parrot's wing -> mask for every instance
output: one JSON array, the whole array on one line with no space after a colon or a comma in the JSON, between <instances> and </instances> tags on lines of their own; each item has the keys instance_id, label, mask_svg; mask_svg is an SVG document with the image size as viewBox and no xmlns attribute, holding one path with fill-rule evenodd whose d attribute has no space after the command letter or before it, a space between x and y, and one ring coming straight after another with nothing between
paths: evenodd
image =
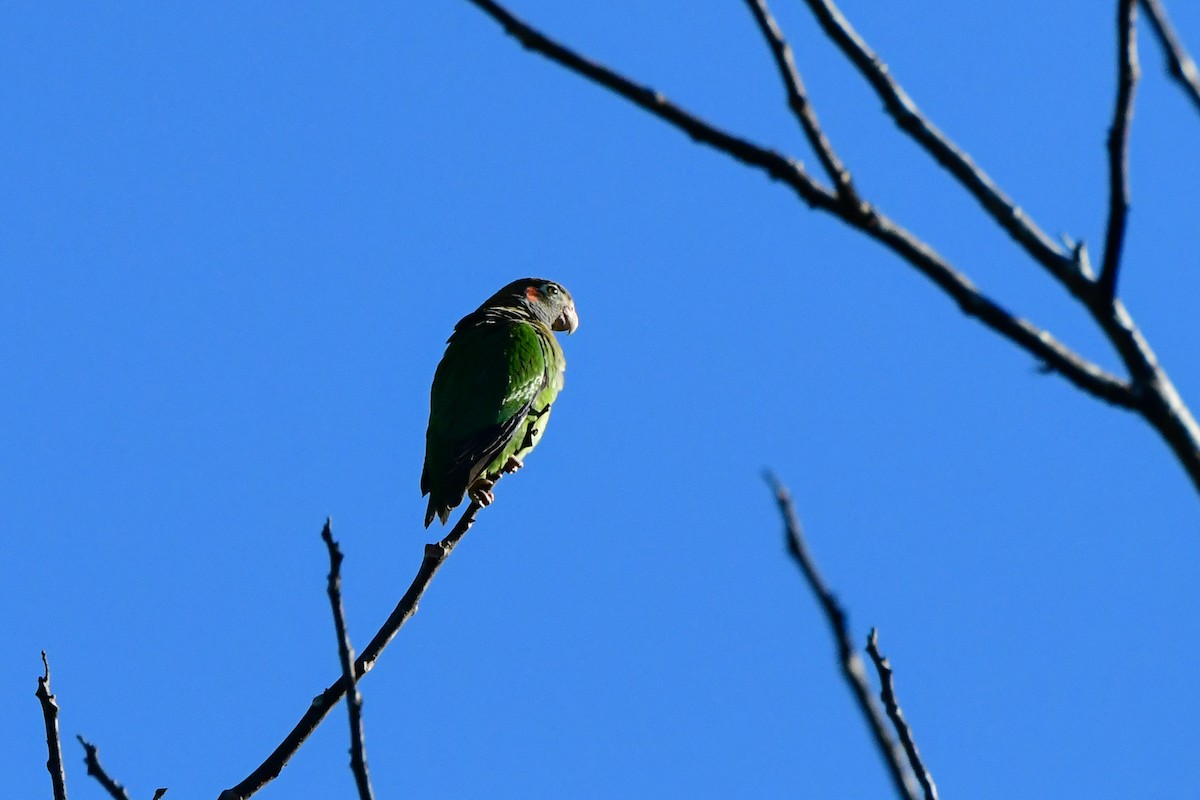
<instances>
[{"instance_id":1,"label":"parrot's wing","mask_svg":"<svg viewBox=\"0 0 1200 800\"><path fill-rule=\"evenodd\" d=\"M538 332L529 325L509 327L487 325L456 332L435 377L426 461L421 483L422 492L437 493L438 508L454 507L472 481L485 471L519 432L546 383L546 360Z\"/></svg>"},{"instance_id":2,"label":"parrot's wing","mask_svg":"<svg viewBox=\"0 0 1200 800\"><path fill-rule=\"evenodd\" d=\"M524 421L532 405L533 397L519 407L513 416L495 425L491 426L455 444L450 456L450 471L457 473L461 472L468 476L466 482L483 471L486 466L498 457L500 453L511 440Z\"/></svg>"}]
</instances>

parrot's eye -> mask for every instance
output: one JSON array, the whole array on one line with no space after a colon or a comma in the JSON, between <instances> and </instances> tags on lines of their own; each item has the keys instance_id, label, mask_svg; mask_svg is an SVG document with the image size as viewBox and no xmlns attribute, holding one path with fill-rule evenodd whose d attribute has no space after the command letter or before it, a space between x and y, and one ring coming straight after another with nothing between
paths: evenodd
<instances>
[{"instance_id":1,"label":"parrot's eye","mask_svg":"<svg viewBox=\"0 0 1200 800\"><path fill-rule=\"evenodd\" d=\"M559 290L557 286L553 284L546 284L543 289L544 293L548 296L553 296L558 294Z\"/></svg>"}]
</instances>

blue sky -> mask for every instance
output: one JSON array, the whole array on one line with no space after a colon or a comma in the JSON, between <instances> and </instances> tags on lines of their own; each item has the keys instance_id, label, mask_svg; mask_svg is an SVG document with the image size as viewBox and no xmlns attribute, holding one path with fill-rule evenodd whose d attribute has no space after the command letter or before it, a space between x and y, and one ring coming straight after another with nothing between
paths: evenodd
<instances>
[{"instance_id":1,"label":"blue sky","mask_svg":"<svg viewBox=\"0 0 1200 800\"><path fill-rule=\"evenodd\" d=\"M1200 503L1169 451L1141 420L1084 396L960 313L909 267L764 179L520 48L466 2L325 4L18 4L0 12L0 282L4 507L0 745L11 797L50 796L35 688L41 648L51 655L73 797L100 797L72 737L82 733L135 796L213 797L254 768L338 671L319 530L329 514L343 548L350 633L361 648L410 582L427 539L418 487L430 379L452 324L505 282L529 273L559 280L575 294L582 327L567 341L568 380L546 439L438 575L419 612L363 684L369 757L378 797L884 797L891 789L837 672L823 619L783 550L780 522L759 472L769 465L791 486L819 563L848 610L857 640L877 625L907 714L944 797L1187 797L1200 782L1195 740ZM842 8L927 113L1046 228L1101 246L1107 194L1104 147L1115 73L1112 4L910 3L900 15L848 0ZM879 110L876 99L796 3L776 5L821 118L865 195L929 241L995 297L1114 370L1118 364L1084 317ZM736 132L812 161L787 113L773 66L742 3L566 3L526 0L513 9L546 30ZM1145 32L1131 152L1133 205L1121 292L1186 399L1200 408L1197 242L1200 117L1164 73L1159 47ZM261 798L352 797L344 713L339 708ZM1177 1L1169 8L1184 40L1200 52L1200 8Z\"/></svg>"}]
</instances>

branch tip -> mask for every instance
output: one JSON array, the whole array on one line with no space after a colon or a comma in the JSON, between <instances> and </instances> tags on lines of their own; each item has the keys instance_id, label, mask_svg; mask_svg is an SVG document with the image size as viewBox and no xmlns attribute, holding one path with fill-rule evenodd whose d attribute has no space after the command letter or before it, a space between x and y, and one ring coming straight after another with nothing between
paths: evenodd
<instances>
[{"instance_id":1,"label":"branch tip","mask_svg":"<svg viewBox=\"0 0 1200 800\"><path fill-rule=\"evenodd\" d=\"M41 654L44 670L43 675L38 677L35 694L42 709L48 757L45 766L51 776L54 800L66 800L65 771L63 763L58 718L59 708L56 697L50 690L50 668L46 651L42 649Z\"/></svg>"},{"instance_id":2,"label":"branch tip","mask_svg":"<svg viewBox=\"0 0 1200 800\"><path fill-rule=\"evenodd\" d=\"M373 800L373 794L365 752L361 694L358 689L354 653L348 632L341 592L341 578L340 571L344 556L331 533L332 518L327 518L321 534L328 551L330 566L327 584L327 590L333 615L338 647L339 662L342 668L342 679L347 688L346 692L351 744L350 751L350 767L354 777L360 800Z\"/></svg>"},{"instance_id":3,"label":"branch tip","mask_svg":"<svg viewBox=\"0 0 1200 800\"><path fill-rule=\"evenodd\" d=\"M925 800L938 800L937 789L932 777L921 757L910 727L904 717L899 705L894 686L894 672L887 658L879 650L877 629L872 628L867 640L867 650L876 668L881 687L880 696L892 726L902 746L908 770L915 776L920 785Z\"/></svg>"},{"instance_id":4,"label":"branch tip","mask_svg":"<svg viewBox=\"0 0 1200 800\"><path fill-rule=\"evenodd\" d=\"M124 786L109 776L100 763L98 757L98 748L93 744L85 740L81 735L76 735L78 740L85 750L85 763L88 775L95 778L114 800L130 800L130 796Z\"/></svg>"}]
</instances>

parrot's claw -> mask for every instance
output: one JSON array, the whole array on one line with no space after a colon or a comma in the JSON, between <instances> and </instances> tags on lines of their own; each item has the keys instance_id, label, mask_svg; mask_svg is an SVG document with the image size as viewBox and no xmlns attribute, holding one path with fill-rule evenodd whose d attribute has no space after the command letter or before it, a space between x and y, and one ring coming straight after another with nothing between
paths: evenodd
<instances>
[{"instance_id":1,"label":"parrot's claw","mask_svg":"<svg viewBox=\"0 0 1200 800\"><path fill-rule=\"evenodd\" d=\"M524 466L523 461L514 456L510 456L508 460L501 470L502 473L512 474L518 471Z\"/></svg>"},{"instance_id":2,"label":"parrot's claw","mask_svg":"<svg viewBox=\"0 0 1200 800\"><path fill-rule=\"evenodd\" d=\"M494 501L494 494L492 490L495 484L495 480L491 480L484 478L478 478L468 489L468 494L472 501L476 502L482 507L486 507Z\"/></svg>"}]
</instances>

